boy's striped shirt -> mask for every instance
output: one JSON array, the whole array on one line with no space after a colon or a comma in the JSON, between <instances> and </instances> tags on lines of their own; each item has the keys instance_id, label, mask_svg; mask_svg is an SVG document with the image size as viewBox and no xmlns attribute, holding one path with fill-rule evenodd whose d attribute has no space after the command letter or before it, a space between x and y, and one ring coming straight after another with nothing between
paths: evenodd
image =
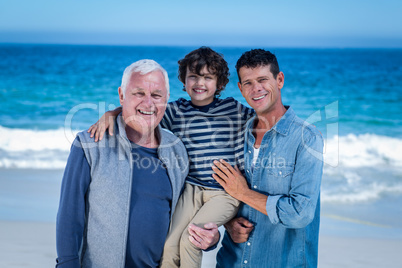
<instances>
[{"instance_id":1,"label":"boy's striped shirt","mask_svg":"<svg viewBox=\"0 0 402 268\"><path fill-rule=\"evenodd\" d=\"M181 139L187 150L190 162L190 168L187 182L209 188L223 188L212 177L213 172L212 168L213 160L224 159L233 166L236 164L243 172L244 160L243 152L244 146L244 126L247 120L254 115L253 109L247 107L230 97L225 99L216 99L210 104L206 106L198 107L194 105L189 101L181 98L176 101L168 103L165 114L161 122L161 126L168 129Z\"/></svg>"}]
</instances>

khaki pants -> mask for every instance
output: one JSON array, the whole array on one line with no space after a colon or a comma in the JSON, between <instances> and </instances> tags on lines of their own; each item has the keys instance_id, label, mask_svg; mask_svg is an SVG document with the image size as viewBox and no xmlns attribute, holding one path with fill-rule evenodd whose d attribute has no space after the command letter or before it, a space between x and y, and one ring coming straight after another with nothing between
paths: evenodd
<instances>
[{"instance_id":1,"label":"khaki pants","mask_svg":"<svg viewBox=\"0 0 402 268\"><path fill-rule=\"evenodd\" d=\"M220 226L232 219L237 213L240 202L236 199L232 197L223 190L218 189L216 190L190 184L186 182L184 191L179 200L171 222L170 230L165 243L162 259L160 264L161 268L170 268L175 267L192 268L201 267L202 255L202 250L198 248L189 241L188 225L192 223L202 228L206 223L213 222Z\"/></svg>"}]
</instances>

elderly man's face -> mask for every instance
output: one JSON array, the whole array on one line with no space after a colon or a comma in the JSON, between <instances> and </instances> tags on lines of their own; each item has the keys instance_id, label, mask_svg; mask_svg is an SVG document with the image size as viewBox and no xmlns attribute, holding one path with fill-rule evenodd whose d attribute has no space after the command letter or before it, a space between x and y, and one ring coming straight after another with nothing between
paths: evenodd
<instances>
[{"instance_id":1,"label":"elderly man's face","mask_svg":"<svg viewBox=\"0 0 402 268\"><path fill-rule=\"evenodd\" d=\"M164 114L168 97L164 76L160 71L156 71L143 75L139 73L133 73L131 76L125 92L125 96L123 99L123 93L121 88L119 88L120 103L123 109L122 114L127 125L137 132L142 133L153 131L157 126L161 120Z\"/></svg>"}]
</instances>

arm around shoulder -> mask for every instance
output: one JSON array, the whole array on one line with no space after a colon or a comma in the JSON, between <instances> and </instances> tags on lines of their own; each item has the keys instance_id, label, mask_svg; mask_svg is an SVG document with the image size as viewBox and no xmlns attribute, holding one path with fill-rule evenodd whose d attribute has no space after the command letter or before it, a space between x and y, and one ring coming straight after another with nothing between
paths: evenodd
<instances>
[{"instance_id":1,"label":"arm around shoulder","mask_svg":"<svg viewBox=\"0 0 402 268\"><path fill-rule=\"evenodd\" d=\"M109 132L109 135L113 136L114 130L114 121L117 116L122 112L122 107L120 106L113 110L109 111L108 111L104 114L102 116L98 121L89 128L87 132L90 133L90 138L95 137L95 142L99 142L98 141L103 139L104 134L108 128Z\"/></svg>"}]
</instances>

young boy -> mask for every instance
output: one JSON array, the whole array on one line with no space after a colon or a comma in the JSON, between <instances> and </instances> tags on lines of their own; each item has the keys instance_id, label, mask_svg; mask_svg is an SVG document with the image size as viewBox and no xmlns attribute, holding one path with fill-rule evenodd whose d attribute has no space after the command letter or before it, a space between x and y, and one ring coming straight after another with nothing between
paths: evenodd
<instances>
[{"instance_id":1,"label":"young boy","mask_svg":"<svg viewBox=\"0 0 402 268\"><path fill-rule=\"evenodd\" d=\"M181 98L176 101L168 103L164 117L161 122L161 126L170 130L183 141L188 153L190 164L190 168L183 193L180 198L171 222L170 232L167 237L161 262L161 267L201 267L202 251L194 246L189 239L188 225L192 223L200 227L209 222L214 222L219 226L224 224L235 216L240 202L227 194L219 184L211 177L214 172L211 168L214 160L224 159L233 166L243 167L244 131L243 127L246 121L254 115L254 111L244 106L231 97L224 99L218 98L229 80L229 70L226 62L220 54L207 47L202 47L191 52L179 61L179 79L184 85L183 90L187 92L190 97L191 101ZM97 133L96 138L103 133L108 126L101 126L100 122L109 122L101 119L87 131L94 133L97 128L101 133ZM104 116L116 116L121 110L108 111ZM109 129L109 133L113 131Z\"/></svg>"}]
</instances>

